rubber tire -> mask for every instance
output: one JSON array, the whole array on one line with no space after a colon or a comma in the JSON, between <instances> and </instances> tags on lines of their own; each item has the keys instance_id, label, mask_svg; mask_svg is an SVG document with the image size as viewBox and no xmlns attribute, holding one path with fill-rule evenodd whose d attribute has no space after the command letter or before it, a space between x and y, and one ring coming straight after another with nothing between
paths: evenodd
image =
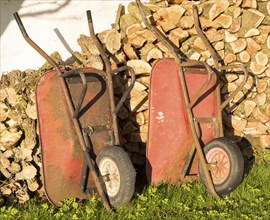
<instances>
[{"instance_id":1,"label":"rubber tire","mask_svg":"<svg viewBox=\"0 0 270 220\"><path fill-rule=\"evenodd\" d=\"M211 141L204 147L204 151L205 155L206 156L209 151L214 148L220 148L225 151L229 159L230 164L230 168L228 177L221 183L217 185L218 184L214 184L215 189L218 195L222 197L229 194L238 187L241 182L243 178L244 170L244 162L243 157L240 150L236 144L231 140L227 138L221 137L223 138L218 138ZM205 179L202 167L201 166L199 162L199 173L202 183L207 187L206 179Z\"/></svg>"},{"instance_id":2,"label":"rubber tire","mask_svg":"<svg viewBox=\"0 0 270 220\"><path fill-rule=\"evenodd\" d=\"M106 191L106 186L104 186L105 190L106 195L107 194L110 204L114 207L116 208L127 204L131 199L134 193L135 187L136 176L136 172L132 163L128 155L121 147L114 146L110 146L105 148L104 149L104 150L100 152L96 159L97 165L99 168L101 163L104 158L109 159L114 162L118 170L120 178L120 186L118 191L115 196L111 197L108 195Z\"/></svg>"}]
</instances>

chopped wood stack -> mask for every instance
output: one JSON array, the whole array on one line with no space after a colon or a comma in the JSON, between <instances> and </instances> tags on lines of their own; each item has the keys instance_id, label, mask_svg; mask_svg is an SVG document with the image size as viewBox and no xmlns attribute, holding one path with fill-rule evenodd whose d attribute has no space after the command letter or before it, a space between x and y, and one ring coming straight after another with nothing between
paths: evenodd
<instances>
[{"instance_id":1,"label":"chopped wood stack","mask_svg":"<svg viewBox=\"0 0 270 220\"><path fill-rule=\"evenodd\" d=\"M11 71L8 76L3 76L1 84L0 95L0 167L0 177L1 181L0 188L1 194L13 200L18 200L22 202L29 200L29 190L33 192L37 190L41 185L39 181L40 175L40 155L39 148L37 148L36 116L34 85L34 77L33 72L29 71L24 72L16 71Z\"/></svg>"},{"instance_id":2,"label":"chopped wood stack","mask_svg":"<svg viewBox=\"0 0 270 220\"><path fill-rule=\"evenodd\" d=\"M227 134L247 138L256 150L270 148L270 31L270 2L266 0L209 0L211 1L201 0L198 4L202 26L207 36L215 49L224 60L226 65L240 62L245 64L250 74L243 91L239 92L223 113ZM0 91L0 189L1 193L7 200L12 202L16 201L23 202L28 200L32 194L42 193L40 151L38 136L34 94L34 87L37 77L45 71L52 68L50 65L46 64L37 71L12 71L6 76L2 76ZM127 8L128 13L124 14L120 5L115 23L112 28L97 35L106 48L113 68L123 65L132 66L136 73L136 82L129 98L119 113L119 124L125 149L129 152L134 163L144 166L148 125L148 98L150 73L155 60L165 57L173 57L169 50L148 30L141 24L141 18L135 3L131 2ZM150 16L159 30L164 33L173 44L179 49L179 53L183 54L189 58L204 61L211 65L214 63L210 53L198 36L194 26L192 7L193 2L186 0L150 0L149 4L144 2L146 14ZM89 37L81 35L78 41L82 52L74 52L73 57L74 62L71 67L87 66L103 70L104 66L97 49ZM237 88L244 76L234 73L230 73L223 77L222 96L226 97ZM114 84L115 98L116 102L120 99L128 80L120 77L114 77ZM54 54L54 60L61 64L60 55Z\"/></svg>"},{"instance_id":3,"label":"chopped wood stack","mask_svg":"<svg viewBox=\"0 0 270 220\"><path fill-rule=\"evenodd\" d=\"M270 2L265 0L226 0L222 1L213 0L197 2L199 10L202 27L209 40L227 65L239 62L245 64L249 72L248 81L243 90L238 93L223 113L226 127L226 134L247 138L256 150L262 148L270 148L270 42ZM137 83L126 106L129 113L123 119L123 134L127 141L127 146L130 151L144 155L145 151L144 145L147 137L147 97L149 85L149 77L152 66L156 59L167 57L173 57L169 50L148 30L143 25L136 5L133 1L127 8L128 13L121 16L119 23L123 50L127 58L126 64L134 68L137 75ZM192 9L193 2L184 0L176 1L167 1L153 0L148 3L144 3L146 13L154 25L179 49L179 53L183 54L189 58L206 62L211 65L214 63L210 53L205 46L195 30ZM243 78L242 74L230 73L223 77L222 95L224 99L239 86Z\"/></svg>"},{"instance_id":4,"label":"chopped wood stack","mask_svg":"<svg viewBox=\"0 0 270 220\"><path fill-rule=\"evenodd\" d=\"M16 70L12 71L8 74L1 77L0 86L0 191L1 195L5 197L6 202L26 202L34 195L44 195L42 188L41 159L37 126L37 115L35 103L35 84L38 77L46 71L52 68L47 62L38 70L30 70L22 71ZM58 63L62 62L59 53L54 53L50 56Z\"/></svg>"}]
</instances>

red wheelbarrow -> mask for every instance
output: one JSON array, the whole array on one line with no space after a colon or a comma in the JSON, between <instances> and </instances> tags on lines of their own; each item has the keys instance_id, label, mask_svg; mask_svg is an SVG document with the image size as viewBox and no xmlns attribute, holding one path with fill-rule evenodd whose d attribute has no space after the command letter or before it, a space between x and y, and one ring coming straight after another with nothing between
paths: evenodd
<instances>
[{"instance_id":1,"label":"red wheelbarrow","mask_svg":"<svg viewBox=\"0 0 270 220\"><path fill-rule=\"evenodd\" d=\"M61 201L67 198L86 198L92 193L96 194L96 191L102 197L105 207L111 211L110 205L117 207L125 204L129 202L134 192L136 173L128 155L120 146L117 118L117 113L127 98L135 82L135 75L132 68L125 66L112 70L104 49L98 40L94 32L91 15L91 11L87 11L88 22L91 37L98 49L105 64L106 72L92 68L83 68L66 71L62 69L40 48L30 39L22 23L18 14L14 12L14 16L26 41L56 69L43 74L38 81L36 85L36 101L38 117L39 131L42 154L42 163L45 191L48 198L54 205L59 206ZM113 88L113 75L123 71L127 74L130 73L131 77L131 82L129 87L124 91L123 96L115 107Z\"/></svg>"},{"instance_id":2,"label":"red wheelbarrow","mask_svg":"<svg viewBox=\"0 0 270 220\"><path fill-rule=\"evenodd\" d=\"M141 2L136 0L143 22L172 53L175 59L159 59L152 68L150 84L149 107L149 125L147 146L146 153L146 173L148 181L152 184L156 185L162 182L174 183L187 180L194 177L200 176L202 182L215 197L227 195L239 185L243 177L244 165L242 154L239 149L233 141L227 138L223 137L222 116L222 110L229 102L243 87L247 79L248 73L244 66L240 64L229 66L222 65L222 60L213 48L205 36L201 29L196 5L193 6L193 10L196 30L211 53L215 61L215 69L204 63L179 57L179 49L174 47L160 31L147 20ZM244 79L240 86L222 104L220 96L220 85L218 78L224 70L232 70L236 68L243 70L244 75Z\"/></svg>"}]
</instances>

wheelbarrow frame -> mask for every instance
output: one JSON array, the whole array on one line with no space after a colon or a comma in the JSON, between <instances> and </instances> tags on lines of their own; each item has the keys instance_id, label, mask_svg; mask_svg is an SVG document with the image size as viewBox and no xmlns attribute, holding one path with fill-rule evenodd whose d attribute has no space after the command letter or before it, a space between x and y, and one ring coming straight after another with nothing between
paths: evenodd
<instances>
[{"instance_id":1,"label":"wheelbarrow frame","mask_svg":"<svg viewBox=\"0 0 270 220\"><path fill-rule=\"evenodd\" d=\"M187 64L191 66L197 65L198 61L187 60L179 56L179 49L172 45L168 39L154 26L149 22L145 14L142 3L138 0L136 0L137 5L141 14L142 20L145 25L169 50L172 54L176 63L178 75L180 83L181 91L184 102L183 104L185 109L194 145L191 148L187 155L186 160L181 170L180 177L183 181L187 174L188 168L192 162L192 158L196 150L202 169L203 173L205 177L208 189L213 196L218 198L219 196L216 191L211 177L209 172L210 168L206 161L205 156L203 151L203 147L200 141L198 133L198 119L194 115L193 108L209 84L211 80L212 76L212 72L210 67L206 63L202 63L205 67L208 73L207 81L203 85L198 91L191 101L189 98L184 69ZM222 60L210 43L204 34L201 28L198 15L198 10L196 5L193 5L193 13L194 17L195 27L199 35L210 52L215 62L215 68L221 72L225 70L233 69L237 68L241 68L244 74L244 78L240 86L223 102L217 101L217 106L218 116L215 118L210 118L204 119L215 121L216 130L217 132L216 137L223 137L222 119L221 114L222 109L228 104L243 87L247 81L248 73L246 69L243 64L238 64L227 66L223 66ZM218 85L216 89L220 95L220 86Z\"/></svg>"},{"instance_id":2,"label":"wheelbarrow frame","mask_svg":"<svg viewBox=\"0 0 270 220\"><path fill-rule=\"evenodd\" d=\"M103 187L104 181L97 170L94 159L91 156L89 152L92 147L89 141L86 133L81 127L79 119L79 115L87 90L87 81L85 73L88 71L99 74L101 72L105 73L107 78L107 85L109 97L109 103L112 122L112 146L119 146L120 142L117 118L117 114L127 98L135 83L135 73L131 67L125 66L112 70L110 62L105 51L95 34L90 9L86 12L87 14L88 24L91 37L99 51L103 61L104 60L106 72L101 71L89 68L76 69L68 71L62 70L56 62L49 56L29 37L17 12L13 14L18 25L25 40L42 56L56 69L49 74L56 74L59 80L59 83L64 97L64 101L68 109L68 114L75 132L76 137L85 158L81 182L81 188L84 193L86 189L86 183L88 178L85 174L89 171L92 176L97 190L103 201L104 207L111 212L112 210L106 194ZM131 77L130 85L126 89L117 105L115 105L112 76L123 71L130 73ZM65 79L73 75L79 75L82 85L82 91L76 106L74 109L70 93ZM59 205L58 201L50 201L55 205Z\"/></svg>"}]
</instances>

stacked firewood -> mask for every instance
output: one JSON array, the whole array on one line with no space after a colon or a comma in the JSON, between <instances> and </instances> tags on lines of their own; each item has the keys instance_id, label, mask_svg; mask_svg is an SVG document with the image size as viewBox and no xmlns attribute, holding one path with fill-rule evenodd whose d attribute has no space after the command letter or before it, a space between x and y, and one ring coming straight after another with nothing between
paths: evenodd
<instances>
[{"instance_id":1,"label":"stacked firewood","mask_svg":"<svg viewBox=\"0 0 270 220\"><path fill-rule=\"evenodd\" d=\"M15 70L6 75L2 75L0 83L0 193L10 202L24 202L29 200L31 196L36 194L43 195L42 186L40 145L39 145L37 123L37 115L35 101L35 84L39 76L47 70L52 68L49 64L45 63L39 70L29 70L23 71ZM58 53L52 54L52 58L59 63L62 60Z\"/></svg>"},{"instance_id":2,"label":"stacked firewood","mask_svg":"<svg viewBox=\"0 0 270 220\"><path fill-rule=\"evenodd\" d=\"M246 66L249 72L247 83L242 91L237 94L223 112L227 135L233 135L247 138L256 150L263 148L270 148L270 6L270 2L266 0L203 0L195 2L198 6L202 27L215 49L224 60L225 65L241 62ZM37 77L52 67L46 64L37 71L13 71L1 78L0 97L0 192L10 201L27 201L34 194L42 192L42 183L41 166L36 115L34 87ZM123 9L120 5L113 28L97 34L100 40L106 48L113 68L124 65L130 65L136 72L136 83L127 101L119 113L119 123L123 146L129 152L133 162L144 166L148 125L148 98L150 75L152 67L157 59L165 57L172 57L171 52L142 24L140 15L135 3L131 1L125 14ZM184 0L152 0L144 5L146 14L157 28L179 49L179 54L191 59L203 61L213 66L214 60L195 30L192 9L193 1ZM104 70L104 65L97 49L89 37L82 35L77 39L82 52L74 52L72 68L86 66ZM233 73L223 75L221 93L224 99L241 84L244 75ZM129 78L115 77L114 82L115 101L119 100L129 82ZM59 55L55 54L54 60L62 64Z\"/></svg>"},{"instance_id":3,"label":"stacked firewood","mask_svg":"<svg viewBox=\"0 0 270 220\"><path fill-rule=\"evenodd\" d=\"M243 91L238 92L223 113L226 127L226 135L230 135L247 138L256 150L263 148L270 148L270 48L270 2L263 0L244 0L218 1L214 0L197 2L199 10L201 25L207 37L226 65L237 63L244 63L249 72L249 76ZM115 54L124 52L126 56L126 64L134 68L137 76L137 81L134 90L126 104L126 108L122 123L123 134L126 139L128 148L132 153L136 162L144 162L133 152L145 156L145 144L147 137L148 112L147 97L149 89L149 78L152 66L158 58L172 57L171 52L142 24L141 17L136 4L132 1L127 8L128 13L122 15L118 24L113 26L121 35L122 46ZM194 2L182 0L166 1L154 0L144 4L146 14L152 22L179 50L178 54L213 65L214 61L210 53L195 30L192 8ZM223 99L229 96L241 83L244 75L231 72L222 77L222 95Z\"/></svg>"},{"instance_id":4,"label":"stacked firewood","mask_svg":"<svg viewBox=\"0 0 270 220\"><path fill-rule=\"evenodd\" d=\"M34 78L38 75L33 71L27 71L23 72L19 71L12 71L7 75L2 77L0 93L0 172L0 179L1 181L0 186L1 194L9 198L9 200L13 202L18 200L22 202L29 200L29 192L36 192L40 186L40 164L40 149L38 146L36 123L37 116L35 107Z\"/></svg>"}]
</instances>

